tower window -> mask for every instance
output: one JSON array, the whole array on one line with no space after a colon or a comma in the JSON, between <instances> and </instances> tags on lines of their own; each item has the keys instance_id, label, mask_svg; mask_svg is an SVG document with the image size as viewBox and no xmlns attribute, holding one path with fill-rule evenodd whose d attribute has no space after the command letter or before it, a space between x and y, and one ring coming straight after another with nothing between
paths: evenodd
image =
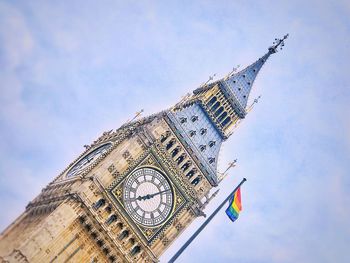
<instances>
[{"instance_id":1,"label":"tower window","mask_svg":"<svg viewBox=\"0 0 350 263\"><path fill-rule=\"evenodd\" d=\"M191 162L189 161L187 162L180 168L184 171L186 171L189 167L191 164Z\"/></svg>"},{"instance_id":2,"label":"tower window","mask_svg":"<svg viewBox=\"0 0 350 263\"><path fill-rule=\"evenodd\" d=\"M186 176L187 177L190 179L195 173L196 172L195 169L193 169L187 173Z\"/></svg>"},{"instance_id":3,"label":"tower window","mask_svg":"<svg viewBox=\"0 0 350 263\"><path fill-rule=\"evenodd\" d=\"M191 183L191 184L195 186L198 185L199 181L200 183L201 178L199 176L195 178Z\"/></svg>"},{"instance_id":4,"label":"tower window","mask_svg":"<svg viewBox=\"0 0 350 263\"><path fill-rule=\"evenodd\" d=\"M166 141L166 140L171 134L168 130L165 134L161 135L161 141L162 143Z\"/></svg>"},{"instance_id":5,"label":"tower window","mask_svg":"<svg viewBox=\"0 0 350 263\"><path fill-rule=\"evenodd\" d=\"M176 155L177 155L180 149L180 147L176 147L172 152L171 154L173 159Z\"/></svg>"},{"instance_id":6,"label":"tower window","mask_svg":"<svg viewBox=\"0 0 350 263\"><path fill-rule=\"evenodd\" d=\"M115 262L115 258L116 260L115 255L114 257L113 255L109 257L109 261L111 262Z\"/></svg>"},{"instance_id":7,"label":"tower window","mask_svg":"<svg viewBox=\"0 0 350 263\"><path fill-rule=\"evenodd\" d=\"M119 236L119 240L123 240L125 238L129 236L129 231L128 230L124 230Z\"/></svg>"},{"instance_id":8,"label":"tower window","mask_svg":"<svg viewBox=\"0 0 350 263\"><path fill-rule=\"evenodd\" d=\"M177 164L180 164L185 158L185 154L183 154L176 159Z\"/></svg>"},{"instance_id":9,"label":"tower window","mask_svg":"<svg viewBox=\"0 0 350 263\"><path fill-rule=\"evenodd\" d=\"M227 112L224 112L218 119L219 123L220 122L227 116Z\"/></svg>"},{"instance_id":10,"label":"tower window","mask_svg":"<svg viewBox=\"0 0 350 263\"><path fill-rule=\"evenodd\" d=\"M99 199L93 206L94 209L97 209L105 205L106 201L105 203L105 199Z\"/></svg>"},{"instance_id":11,"label":"tower window","mask_svg":"<svg viewBox=\"0 0 350 263\"><path fill-rule=\"evenodd\" d=\"M173 140L169 140L171 141L167 144L166 149L167 150L168 150L174 145L175 141L175 139L171 139Z\"/></svg>"},{"instance_id":12,"label":"tower window","mask_svg":"<svg viewBox=\"0 0 350 263\"><path fill-rule=\"evenodd\" d=\"M216 101L217 99L214 95L214 98L213 96L207 104L208 107L211 107Z\"/></svg>"},{"instance_id":13,"label":"tower window","mask_svg":"<svg viewBox=\"0 0 350 263\"><path fill-rule=\"evenodd\" d=\"M90 224L86 224L85 227L87 231L90 231L92 228Z\"/></svg>"},{"instance_id":14,"label":"tower window","mask_svg":"<svg viewBox=\"0 0 350 263\"><path fill-rule=\"evenodd\" d=\"M98 246L102 247L104 243L102 240L98 240L97 243Z\"/></svg>"},{"instance_id":15,"label":"tower window","mask_svg":"<svg viewBox=\"0 0 350 263\"><path fill-rule=\"evenodd\" d=\"M243 74L243 78L247 77L245 76L247 75Z\"/></svg>"},{"instance_id":16,"label":"tower window","mask_svg":"<svg viewBox=\"0 0 350 263\"><path fill-rule=\"evenodd\" d=\"M130 254L133 256L134 256L140 252L141 250L140 246L136 246L131 250Z\"/></svg>"},{"instance_id":17,"label":"tower window","mask_svg":"<svg viewBox=\"0 0 350 263\"><path fill-rule=\"evenodd\" d=\"M109 225L117 220L117 216L114 214L112 215L107 219L106 224Z\"/></svg>"},{"instance_id":18,"label":"tower window","mask_svg":"<svg viewBox=\"0 0 350 263\"><path fill-rule=\"evenodd\" d=\"M239 86L238 90L241 91L241 88Z\"/></svg>"},{"instance_id":19,"label":"tower window","mask_svg":"<svg viewBox=\"0 0 350 263\"><path fill-rule=\"evenodd\" d=\"M93 239L96 239L98 235L97 234L96 232L92 232L91 235Z\"/></svg>"},{"instance_id":20,"label":"tower window","mask_svg":"<svg viewBox=\"0 0 350 263\"><path fill-rule=\"evenodd\" d=\"M191 137L192 137L196 135L196 131L192 130L191 130L189 134L190 136Z\"/></svg>"},{"instance_id":21,"label":"tower window","mask_svg":"<svg viewBox=\"0 0 350 263\"><path fill-rule=\"evenodd\" d=\"M220 102L216 102L211 109L212 112L213 110L213 112L220 106Z\"/></svg>"},{"instance_id":22,"label":"tower window","mask_svg":"<svg viewBox=\"0 0 350 263\"><path fill-rule=\"evenodd\" d=\"M212 157L208 159L210 164L214 163L215 162L215 158L212 158Z\"/></svg>"},{"instance_id":23,"label":"tower window","mask_svg":"<svg viewBox=\"0 0 350 263\"><path fill-rule=\"evenodd\" d=\"M233 80L233 83L236 83L236 80Z\"/></svg>"},{"instance_id":24,"label":"tower window","mask_svg":"<svg viewBox=\"0 0 350 263\"><path fill-rule=\"evenodd\" d=\"M134 238L130 238L129 241L130 244L133 245L135 244L135 239Z\"/></svg>"},{"instance_id":25,"label":"tower window","mask_svg":"<svg viewBox=\"0 0 350 263\"><path fill-rule=\"evenodd\" d=\"M250 83L252 82L247 82L248 85L252 84Z\"/></svg>"},{"instance_id":26,"label":"tower window","mask_svg":"<svg viewBox=\"0 0 350 263\"><path fill-rule=\"evenodd\" d=\"M183 117L180 118L180 123L183 124L187 122L187 118Z\"/></svg>"},{"instance_id":27,"label":"tower window","mask_svg":"<svg viewBox=\"0 0 350 263\"><path fill-rule=\"evenodd\" d=\"M218 116L223 112L224 108L224 107L221 106L215 113L216 118Z\"/></svg>"},{"instance_id":28,"label":"tower window","mask_svg":"<svg viewBox=\"0 0 350 263\"><path fill-rule=\"evenodd\" d=\"M246 95L244 95L243 98L246 98Z\"/></svg>"},{"instance_id":29,"label":"tower window","mask_svg":"<svg viewBox=\"0 0 350 263\"><path fill-rule=\"evenodd\" d=\"M109 253L110 252L108 248L103 248L103 251L105 255L108 255Z\"/></svg>"},{"instance_id":30,"label":"tower window","mask_svg":"<svg viewBox=\"0 0 350 263\"><path fill-rule=\"evenodd\" d=\"M256 69L253 69L253 72L256 72Z\"/></svg>"},{"instance_id":31,"label":"tower window","mask_svg":"<svg viewBox=\"0 0 350 263\"><path fill-rule=\"evenodd\" d=\"M112 208L111 205L109 205L105 207L105 210L108 214L112 212Z\"/></svg>"},{"instance_id":32,"label":"tower window","mask_svg":"<svg viewBox=\"0 0 350 263\"><path fill-rule=\"evenodd\" d=\"M207 129L203 128L200 130L200 134L203 135L205 135L207 133Z\"/></svg>"},{"instance_id":33,"label":"tower window","mask_svg":"<svg viewBox=\"0 0 350 263\"><path fill-rule=\"evenodd\" d=\"M210 141L209 144L210 149L211 147L215 146L216 142L214 141Z\"/></svg>"},{"instance_id":34,"label":"tower window","mask_svg":"<svg viewBox=\"0 0 350 263\"><path fill-rule=\"evenodd\" d=\"M200 147L199 147L201 152L205 151L206 147L205 145L200 145Z\"/></svg>"},{"instance_id":35,"label":"tower window","mask_svg":"<svg viewBox=\"0 0 350 263\"><path fill-rule=\"evenodd\" d=\"M84 216L80 216L79 219L80 223L84 223L86 221L86 217Z\"/></svg>"},{"instance_id":36,"label":"tower window","mask_svg":"<svg viewBox=\"0 0 350 263\"><path fill-rule=\"evenodd\" d=\"M191 121L194 122L198 120L198 116L195 115L191 117Z\"/></svg>"},{"instance_id":37,"label":"tower window","mask_svg":"<svg viewBox=\"0 0 350 263\"><path fill-rule=\"evenodd\" d=\"M226 126L231 120L231 119L232 118L228 117L222 122L222 126Z\"/></svg>"}]
</instances>

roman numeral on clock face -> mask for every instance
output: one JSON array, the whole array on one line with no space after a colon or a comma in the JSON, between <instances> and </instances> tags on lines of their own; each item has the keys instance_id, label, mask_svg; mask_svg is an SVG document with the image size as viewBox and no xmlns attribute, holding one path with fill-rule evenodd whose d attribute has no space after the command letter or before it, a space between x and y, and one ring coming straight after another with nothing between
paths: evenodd
<instances>
[{"instance_id":1,"label":"roman numeral on clock face","mask_svg":"<svg viewBox=\"0 0 350 263\"><path fill-rule=\"evenodd\" d=\"M169 216L173 205L173 188L165 176L159 170L147 167L145 168L140 168L133 172L126 180L123 191L124 201L125 207L130 217L137 223L146 226L155 226L164 223Z\"/></svg>"}]
</instances>

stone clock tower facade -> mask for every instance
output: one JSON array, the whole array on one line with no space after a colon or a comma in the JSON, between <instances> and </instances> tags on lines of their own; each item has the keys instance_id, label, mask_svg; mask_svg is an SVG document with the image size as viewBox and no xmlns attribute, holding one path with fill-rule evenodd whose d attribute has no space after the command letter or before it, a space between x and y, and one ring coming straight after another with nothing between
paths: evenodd
<instances>
[{"instance_id":1,"label":"stone clock tower facade","mask_svg":"<svg viewBox=\"0 0 350 263\"><path fill-rule=\"evenodd\" d=\"M25 212L0 234L0 262L158 262L160 256L193 220L202 215L210 190L218 185L221 179L217 172L217 162L221 145L230 135L233 129L246 116L248 97L257 74L270 55L276 52L278 47L283 45L284 38L272 45L266 54L251 65L239 72L234 72L215 82L204 84L171 108L139 120L127 123L118 129L105 132L95 141L57 177L41 191L39 195L27 205Z\"/></svg>"}]
</instances>

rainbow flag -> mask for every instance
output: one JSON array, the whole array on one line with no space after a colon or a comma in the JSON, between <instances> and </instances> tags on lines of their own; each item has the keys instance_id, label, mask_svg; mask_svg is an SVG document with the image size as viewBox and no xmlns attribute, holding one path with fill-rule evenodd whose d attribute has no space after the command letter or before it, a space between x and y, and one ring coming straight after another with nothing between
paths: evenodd
<instances>
[{"instance_id":1,"label":"rainbow flag","mask_svg":"<svg viewBox=\"0 0 350 263\"><path fill-rule=\"evenodd\" d=\"M241 199L241 195L240 188L238 188L232 197L230 201L230 205L229 206L226 210L226 213L230 219L234 222L238 217L241 210L242 210Z\"/></svg>"}]
</instances>

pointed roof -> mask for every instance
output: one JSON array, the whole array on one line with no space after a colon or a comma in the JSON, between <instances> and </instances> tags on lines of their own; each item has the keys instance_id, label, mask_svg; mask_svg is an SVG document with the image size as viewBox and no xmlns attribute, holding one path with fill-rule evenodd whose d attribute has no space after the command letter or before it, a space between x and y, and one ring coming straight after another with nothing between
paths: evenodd
<instances>
[{"instance_id":1,"label":"pointed roof","mask_svg":"<svg viewBox=\"0 0 350 263\"><path fill-rule=\"evenodd\" d=\"M269 47L268 52L263 56L249 66L238 72L230 75L214 83L219 82L222 86L224 91L231 102L234 108L238 115L242 118L245 116L248 99L254 82L260 70L264 64L270 56L278 51L278 47L282 48L284 45L284 40L288 38L288 34L281 39L275 39L273 46Z\"/></svg>"}]
</instances>

